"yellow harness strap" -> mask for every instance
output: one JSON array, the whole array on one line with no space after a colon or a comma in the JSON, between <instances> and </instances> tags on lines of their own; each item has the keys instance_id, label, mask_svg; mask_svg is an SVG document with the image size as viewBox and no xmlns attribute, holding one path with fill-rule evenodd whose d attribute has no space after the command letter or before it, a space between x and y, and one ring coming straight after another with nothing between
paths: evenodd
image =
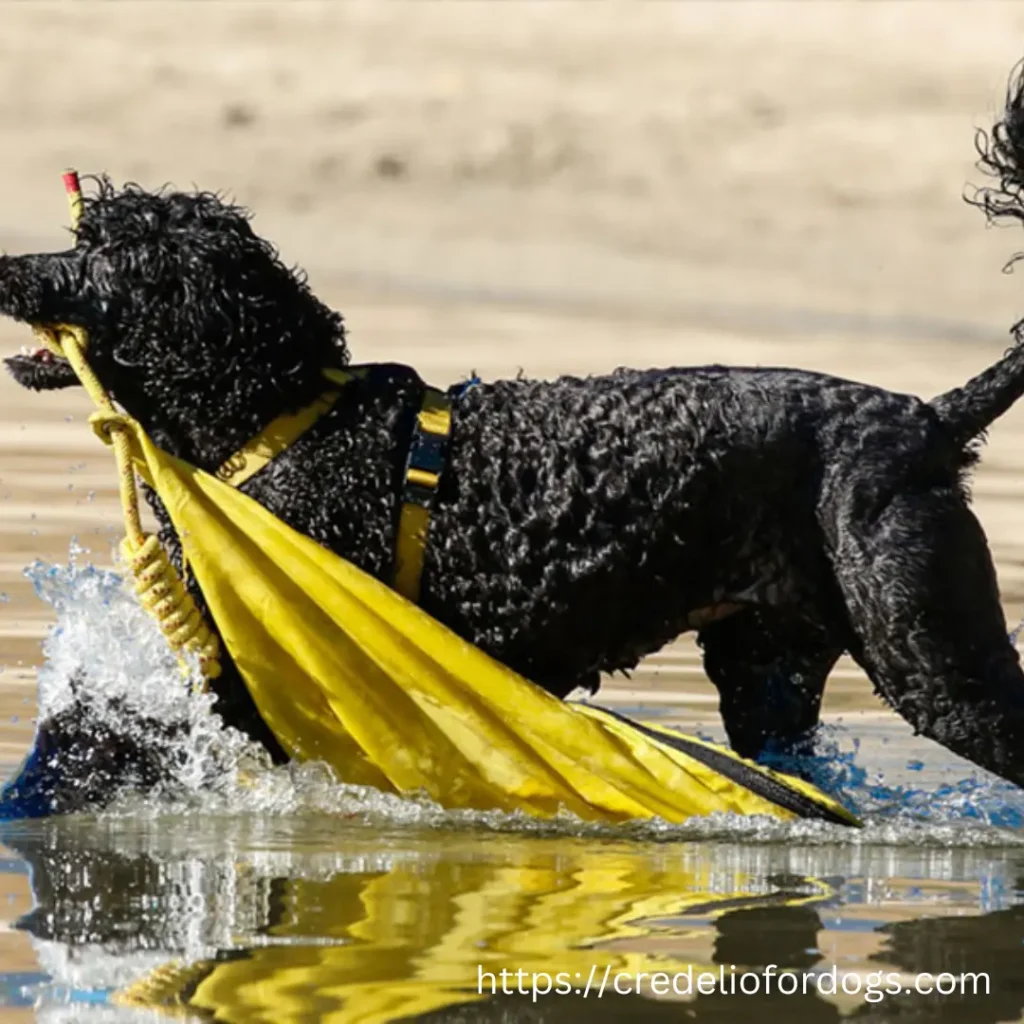
<instances>
[{"instance_id":1,"label":"yellow harness strap","mask_svg":"<svg viewBox=\"0 0 1024 1024\"><path fill-rule=\"evenodd\" d=\"M405 471L402 506L399 520L393 586L401 594L414 603L418 601L432 501L444 466L447 443L451 427L450 403L446 393L427 386L414 429ZM351 370L325 369L324 374L336 387L324 392L315 402L296 413L280 416L217 469L216 477L234 487L241 486L293 443L335 405L344 386L351 381L366 376L368 368L361 367Z\"/></svg>"},{"instance_id":2,"label":"yellow harness strap","mask_svg":"<svg viewBox=\"0 0 1024 1024\"><path fill-rule=\"evenodd\" d=\"M365 375L366 371L362 368L351 371L328 369L323 371L324 376L337 386L324 392L316 401L294 414L285 414L272 421L265 429L222 464L215 473L218 479L235 487L241 486L293 443L333 407L340 395L340 388L352 380Z\"/></svg>"}]
</instances>

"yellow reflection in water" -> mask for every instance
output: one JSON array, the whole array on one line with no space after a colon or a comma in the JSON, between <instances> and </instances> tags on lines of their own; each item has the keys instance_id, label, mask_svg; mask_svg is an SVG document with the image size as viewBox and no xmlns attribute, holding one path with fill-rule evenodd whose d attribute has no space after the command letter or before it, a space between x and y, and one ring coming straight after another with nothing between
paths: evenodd
<instances>
[{"instance_id":1,"label":"yellow reflection in water","mask_svg":"<svg viewBox=\"0 0 1024 1024\"><path fill-rule=\"evenodd\" d=\"M120 1004L182 1010L236 1022L376 1022L411 1017L444 1007L481 1000L502 986L501 970L514 972L503 981L509 992L521 981L529 993L533 975L582 992L590 977L594 997L607 967L611 978L617 973L709 971L712 930L699 919L764 900L789 906L824 899L831 890L807 879L783 895L763 881L730 874L731 889L722 890L709 861L696 868L605 846L511 840L501 850L501 860L473 859L470 847L432 863L403 859L384 869L340 874L326 880L281 880L273 887L271 912L260 941L232 959L167 966L114 996ZM708 960L665 951L665 936L674 948L704 947ZM479 990L480 971L487 983ZM686 914L696 918L688 928Z\"/></svg>"}]
</instances>

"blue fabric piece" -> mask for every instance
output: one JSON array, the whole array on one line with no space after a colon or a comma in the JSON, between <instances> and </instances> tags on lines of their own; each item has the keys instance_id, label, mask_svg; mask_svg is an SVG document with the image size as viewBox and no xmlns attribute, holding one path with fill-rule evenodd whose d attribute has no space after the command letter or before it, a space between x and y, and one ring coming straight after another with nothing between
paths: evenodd
<instances>
[{"instance_id":1,"label":"blue fabric piece","mask_svg":"<svg viewBox=\"0 0 1024 1024\"><path fill-rule=\"evenodd\" d=\"M482 383L481 379L474 371L468 379L457 384L450 386L448 390L449 397L453 399L461 398L469 389L478 384Z\"/></svg>"}]
</instances>

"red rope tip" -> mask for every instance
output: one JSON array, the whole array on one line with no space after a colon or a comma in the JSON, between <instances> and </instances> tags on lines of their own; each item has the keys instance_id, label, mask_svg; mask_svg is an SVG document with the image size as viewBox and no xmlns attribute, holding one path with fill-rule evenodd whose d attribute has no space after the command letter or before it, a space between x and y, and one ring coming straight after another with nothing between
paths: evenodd
<instances>
[{"instance_id":1,"label":"red rope tip","mask_svg":"<svg viewBox=\"0 0 1024 1024\"><path fill-rule=\"evenodd\" d=\"M77 195L80 191L80 184L78 172L71 168L63 173L62 178L66 192L70 195Z\"/></svg>"}]
</instances>

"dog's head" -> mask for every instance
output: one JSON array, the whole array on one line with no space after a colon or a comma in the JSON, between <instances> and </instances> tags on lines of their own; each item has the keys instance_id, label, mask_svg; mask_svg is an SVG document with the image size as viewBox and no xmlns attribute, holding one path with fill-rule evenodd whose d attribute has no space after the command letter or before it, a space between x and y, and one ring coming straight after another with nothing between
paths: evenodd
<instances>
[{"instance_id":1,"label":"dog's head","mask_svg":"<svg viewBox=\"0 0 1024 1024\"><path fill-rule=\"evenodd\" d=\"M88 330L87 361L109 393L165 447L186 459L214 465L282 412L301 407L322 389L321 369L348 362L342 318L315 298L300 272L285 267L272 246L253 232L246 212L211 193L147 192L134 184L117 191L104 177L86 197L74 248L59 253L0 257L0 312L38 327L72 323ZM34 389L64 388L78 382L68 363L48 348L6 359L8 369L19 383Z\"/></svg>"}]
</instances>

